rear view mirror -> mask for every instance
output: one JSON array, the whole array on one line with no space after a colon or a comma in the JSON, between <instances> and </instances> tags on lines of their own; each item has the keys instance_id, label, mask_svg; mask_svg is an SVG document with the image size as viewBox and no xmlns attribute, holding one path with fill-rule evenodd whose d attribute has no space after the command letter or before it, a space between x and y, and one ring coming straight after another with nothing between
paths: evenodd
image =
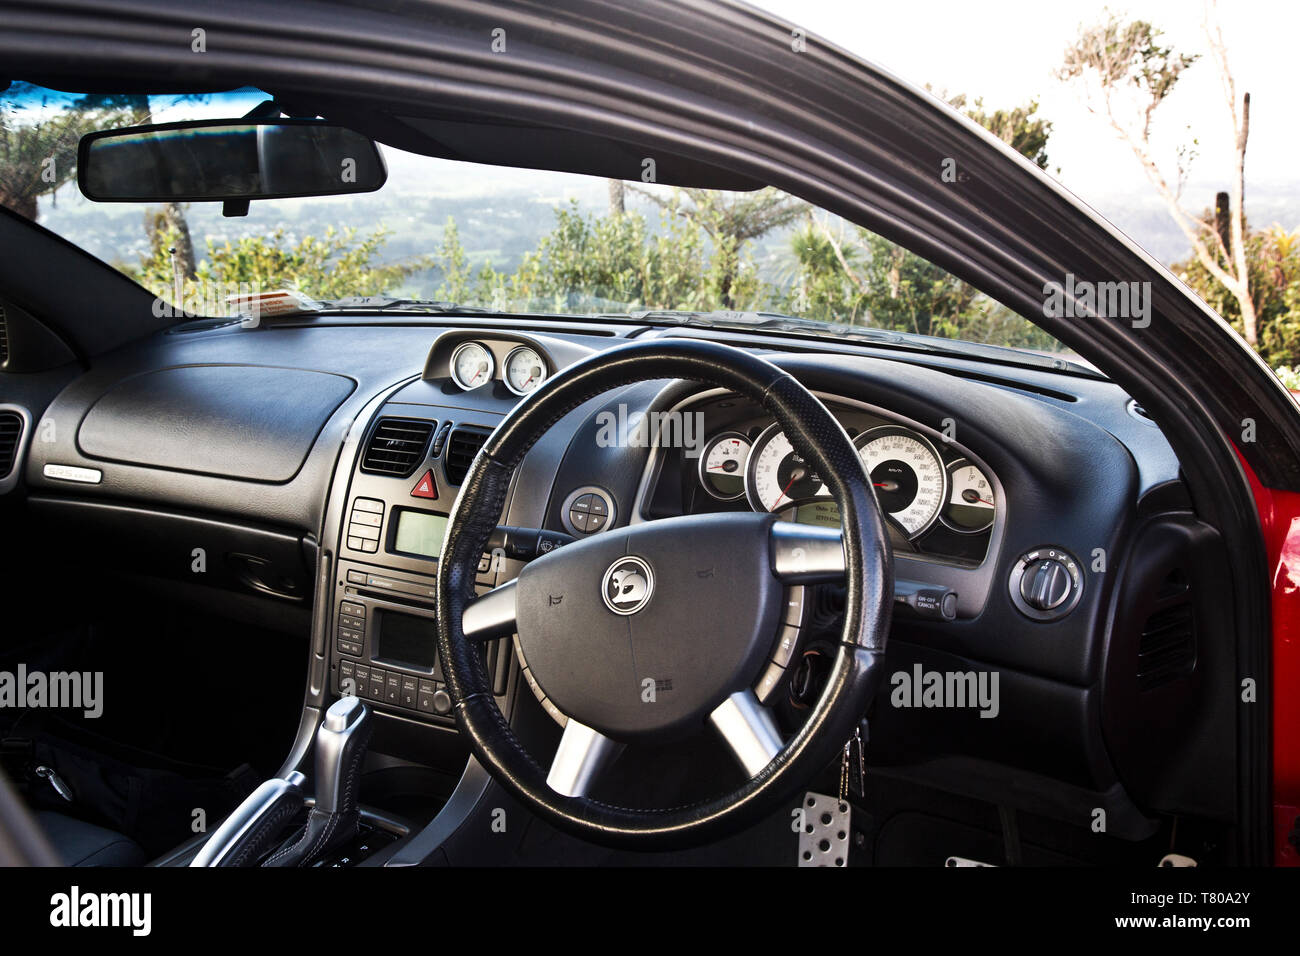
<instances>
[{"instance_id":1,"label":"rear view mirror","mask_svg":"<svg viewBox=\"0 0 1300 956\"><path fill-rule=\"evenodd\" d=\"M386 182L387 170L375 141L354 131L318 120L277 120L235 119L161 124L95 132L82 137L78 148L78 181L82 194L97 202L134 202L225 201L237 207L249 200L359 193L377 190Z\"/></svg>"}]
</instances>

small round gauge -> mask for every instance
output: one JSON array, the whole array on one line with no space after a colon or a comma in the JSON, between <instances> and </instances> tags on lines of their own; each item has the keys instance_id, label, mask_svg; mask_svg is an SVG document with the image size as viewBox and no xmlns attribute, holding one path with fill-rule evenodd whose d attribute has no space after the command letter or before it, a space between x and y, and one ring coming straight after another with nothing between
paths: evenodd
<instances>
[{"instance_id":1,"label":"small round gauge","mask_svg":"<svg viewBox=\"0 0 1300 956\"><path fill-rule=\"evenodd\" d=\"M772 424L758 437L750 454L745 483L745 487L751 506L757 511L775 511L799 501L829 495L821 479L804 459L794 451L788 438L777 424Z\"/></svg>"},{"instance_id":2,"label":"small round gauge","mask_svg":"<svg viewBox=\"0 0 1300 956\"><path fill-rule=\"evenodd\" d=\"M546 363L538 352L530 346L520 346L511 351L507 356L504 365L503 377L507 388L516 395L526 395L539 386L546 378L548 374Z\"/></svg>"},{"instance_id":3,"label":"small round gauge","mask_svg":"<svg viewBox=\"0 0 1300 956\"><path fill-rule=\"evenodd\" d=\"M456 384L466 390L475 389L491 381L495 366L495 360L491 351L482 343L470 341L459 345L451 355L451 375Z\"/></svg>"},{"instance_id":4,"label":"small round gauge","mask_svg":"<svg viewBox=\"0 0 1300 956\"><path fill-rule=\"evenodd\" d=\"M729 431L720 433L709 440L699 460L699 473L701 484L710 495L721 500L732 500L742 497L745 492L745 473L752 444L744 434Z\"/></svg>"},{"instance_id":5,"label":"small round gauge","mask_svg":"<svg viewBox=\"0 0 1300 956\"><path fill-rule=\"evenodd\" d=\"M992 484L986 475L968 459L963 458L948 464L949 490L941 519L946 526L957 532L971 534L985 531L992 525L996 512L995 493Z\"/></svg>"},{"instance_id":6,"label":"small round gauge","mask_svg":"<svg viewBox=\"0 0 1300 956\"><path fill-rule=\"evenodd\" d=\"M882 426L866 431L855 440L860 455L873 483L881 508L900 525L909 538L917 537L932 525L944 505L947 480L947 472L938 453L928 439L910 429L899 426Z\"/></svg>"}]
</instances>

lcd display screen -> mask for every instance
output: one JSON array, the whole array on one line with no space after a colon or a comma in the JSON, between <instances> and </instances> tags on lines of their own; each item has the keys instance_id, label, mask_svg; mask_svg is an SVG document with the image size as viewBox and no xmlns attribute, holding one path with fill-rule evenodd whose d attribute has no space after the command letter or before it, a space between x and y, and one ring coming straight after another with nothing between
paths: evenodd
<instances>
[{"instance_id":1,"label":"lcd display screen","mask_svg":"<svg viewBox=\"0 0 1300 956\"><path fill-rule=\"evenodd\" d=\"M377 611L378 621L378 641L376 659L423 670L435 670L437 638L434 619L380 609Z\"/></svg>"},{"instance_id":2,"label":"lcd display screen","mask_svg":"<svg viewBox=\"0 0 1300 956\"><path fill-rule=\"evenodd\" d=\"M448 519L446 515L414 509L398 508L396 512L395 530L389 550L398 553L436 559L440 553Z\"/></svg>"}]
</instances>

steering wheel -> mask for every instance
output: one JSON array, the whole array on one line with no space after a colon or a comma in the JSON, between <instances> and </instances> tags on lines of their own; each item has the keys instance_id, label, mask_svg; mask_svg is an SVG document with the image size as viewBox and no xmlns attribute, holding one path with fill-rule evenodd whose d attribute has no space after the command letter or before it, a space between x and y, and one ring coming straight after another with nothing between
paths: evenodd
<instances>
[{"instance_id":1,"label":"steering wheel","mask_svg":"<svg viewBox=\"0 0 1300 956\"><path fill-rule=\"evenodd\" d=\"M886 528L864 465L843 428L822 403L789 374L756 355L719 344L686 339L631 343L589 357L554 376L508 414L487 440L471 466L449 518L437 579L439 649L459 728L479 761L504 788L553 825L598 844L639 849L672 849L706 843L748 826L778 809L841 752L880 685L893 596L892 559ZM761 405L783 428L794 448L823 480L839 507L841 530L782 522L771 514L729 513L684 516L620 527L553 550L526 565L516 579L475 598L476 567L498 522L513 473L534 443L569 411L600 394L633 382L678 378L730 390ZM759 703L753 688L773 656L784 615L787 586L839 579L847 584L843 631L825 689L792 739L783 740L771 710ZM746 781L727 794L673 808L638 809L601 802L587 795L602 769L624 744L670 742L712 725L744 768ZM481 642L513 634L532 677L565 729L549 769L524 749L494 700Z\"/></svg>"}]
</instances>

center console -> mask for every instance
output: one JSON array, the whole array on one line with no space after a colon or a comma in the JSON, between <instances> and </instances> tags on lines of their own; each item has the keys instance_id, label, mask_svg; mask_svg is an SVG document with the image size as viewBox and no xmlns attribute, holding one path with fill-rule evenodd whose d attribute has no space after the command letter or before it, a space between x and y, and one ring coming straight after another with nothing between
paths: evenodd
<instances>
[{"instance_id":1,"label":"center console","mask_svg":"<svg viewBox=\"0 0 1300 956\"><path fill-rule=\"evenodd\" d=\"M436 724L453 725L452 706L437 652L435 578L449 510L470 463L499 416L486 412L390 401L369 424L356 455L339 531L338 558L329 607L330 688L336 695L360 697L377 711ZM486 646L486 664L497 695L505 695L510 656L503 640ZM477 580L480 593L496 585L501 562L484 557Z\"/></svg>"}]
</instances>

